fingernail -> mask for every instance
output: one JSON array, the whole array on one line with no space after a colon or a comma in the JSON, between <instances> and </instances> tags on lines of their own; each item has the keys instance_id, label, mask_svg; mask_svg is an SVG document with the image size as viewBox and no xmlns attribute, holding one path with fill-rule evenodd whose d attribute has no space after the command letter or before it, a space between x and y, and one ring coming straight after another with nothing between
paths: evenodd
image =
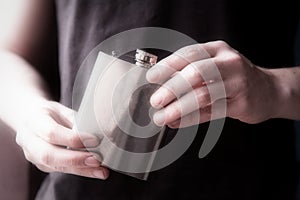
<instances>
[{"instance_id":1,"label":"fingernail","mask_svg":"<svg viewBox=\"0 0 300 200\"><path fill-rule=\"evenodd\" d=\"M100 165L99 161L93 156L91 156L85 159L85 165L89 166L90 167L99 167Z\"/></svg>"},{"instance_id":2,"label":"fingernail","mask_svg":"<svg viewBox=\"0 0 300 200\"><path fill-rule=\"evenodd\" d=\"M99 170L95 170L93 173L93 175L97 178L102 179L106 179L107 177L107 175L103 172L105 171Z\"/></svg>"},{"instance_id":3,"label":"fingernail","mask_svg":"<svg viewBox=\"0 0 300 200\"><path fill-rule=\"evenodd\" d=\"M153 117L153 120L155 124L159 126L163 126L165 122L165 113L163 111L159 111L155 113Z\"/></svg>"},{"instance_id":4,"label":"fingernail","mask_svg":"<svg viewBox=\"0 0 300 200\"><path fill-rule=\"evenodd\" d=\"M159 92L156 92L151 96L150 101L151 105L155 108L161 108L161 105L163 100L161 92L157 91Z\"/></svg>"},{"instance_id":5,"label":"fingernail","mask_svg":"<svg viewBox=\"0 0 300 200\"><path fill-rule=\"evenodd\" d=\"M99 145L100 144L100 140L96 137L92 137L92 138L83 139L83 143L86 148L91 147L95 147Z\"/></svg>"}]
</instances>

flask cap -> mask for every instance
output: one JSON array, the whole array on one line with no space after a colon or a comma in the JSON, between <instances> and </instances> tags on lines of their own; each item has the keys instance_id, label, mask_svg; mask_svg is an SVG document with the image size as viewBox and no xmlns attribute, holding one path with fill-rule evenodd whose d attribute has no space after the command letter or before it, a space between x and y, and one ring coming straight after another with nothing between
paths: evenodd
<instances>
[{"instance_id":1,"label":"flask cap","mask_svg":"<svg viewBox=\"0 0 300 200\"><path fill-rule=\"evenodd\" d=\"M136 51L135 57L136 65L150 69L148 68L150 68L157 63L157 56L154 55L146 52L142 50L138 49Z\"/></svg>"}]
</instances>

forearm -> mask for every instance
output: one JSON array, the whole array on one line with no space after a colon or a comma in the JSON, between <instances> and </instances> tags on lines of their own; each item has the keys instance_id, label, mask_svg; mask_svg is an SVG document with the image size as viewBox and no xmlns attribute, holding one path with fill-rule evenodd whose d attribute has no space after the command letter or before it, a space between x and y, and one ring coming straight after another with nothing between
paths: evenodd
<instances>
[{"instance_id":1,"label":"forearm","mask_svg":"<svg viewBox=\"0 0 300 200\"><path fill-rule=\"evenodd\" d=\"M49 98L45 84L42 78L36 70L28 63L23 59L17 55L8 51L2 50L0 53L0 92L1 96L0 113L0 118L14 129L18 127L26 117L26 113L30 112L32 106L41 101Z\"/></svg>"},{"instance_id":2,"label":"forearm","mask_svg":"<svg viewBox=\"0 0 300 200\"><path fill-rule=\"evenodd\" d=\"M0 111L0 118L13 128L15 129L29 114L33 105L37 102L48 97L42 77L38 73L27 61L30 60L30 62L34 61L38 55L39 49L47 38L49 30L49 24L51 24L53 16L53 2L50 0L38 1L40 0L29 0L25 1L11 0L9 1L4 1L0 3L0 25L1 29L0 34L0 92L1 96Z\"/></svg>"},{"instance_id":3,"label":"forearm","mask_svg":"<svg viewBox=\"0 0 300 200\"><path fill-rule=\"evenodd\" d=\"M278 111L275 117L297 120L300 120L300 67L295 67L291 68L287 68L275 69L268 70L273 76L275 80L278 90L279 101L278 102L277 108L273 108Z\"/></svg>"}]
</instances>

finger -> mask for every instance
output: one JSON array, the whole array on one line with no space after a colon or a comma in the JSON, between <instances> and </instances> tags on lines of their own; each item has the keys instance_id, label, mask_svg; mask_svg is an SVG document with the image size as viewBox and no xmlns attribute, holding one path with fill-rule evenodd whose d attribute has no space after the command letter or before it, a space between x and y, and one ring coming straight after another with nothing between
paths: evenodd
<instances>
[{"instance_id":1,"label":"finger","mask_svg":"<svg viewBox=\"0 0 300 200\"><path fill-rule=\"evenodd\" d=\"M208 91L206 87L200 87L185 95L176 101L173 102L164 108L158 111L153 115L153 119L154 123L160 126L173 122L190 113L194 111L199 109L201 107L206 107L210 102L210 97Z\"/></svg>"},{"instance_id":2,"label":"finger","mask_svg":"<svg viewBox=\"0 0 300 200\"><path fill-rule=\"evenodd\" d=\"M74 129L74 125L75 119L74 120L75 112L75 111L59 103L55 102L53 102L52 105L54 109L55 112L52 112L53 119L58 123L64 127L67 128L71 129L76 132L85 148L90 148L98 146L100 142L100 138L92 134L80 132ZM76 144L77 142L78 138L74 140ZM74 146L69 145L68 147L73 148Z\"/></svg>"},{"instance_id":3,"label":"finger","mask_svg":"<svg viewBox=\"0 0 300 200\"><path fill-rule=\"evenodd\" d=\"M64 146L68 146L74 148L95 147L99 145L99 139L95 136L91 134L85 133L76 133L70 129L71 125L67 126L62 121L64 115L68 115L67 113L71 114L73 111L65 107L58 103L54 102L48 102L40 104L41 109L33 110L33 120L29 118L26 124L30 129L30 131L34 133L41 138L49 143L56 145ZM59 110L58 107L62 107Z\"/></svg>"},{"instance_id":4,"label":"finger","mask_svg":"<svg viewBox=\"0 0 300 200\"><path fill-rule=\"evenodd\" d=\"M38 163L49 167L55 171L58 171L65 172L61 169L66 168L80 168L95 167L99 167L101 164L99 160L101 160L100 156L93 153L81 151L76 151L63 148L55 146L52 145L44 148L37 157L34 157L34 161Z\"/></svg>"},{"instance_id":5,"label":"finger","mask_svg":"<svg viewBox=\"0 0 300 200\"><path fill-rule=\"evenodd\" d=\"M181 70L186 66L195 61L208 58L210 57L209 55L201 45L197 44L189 46L188 46L178 50L168 57L162 60L156 65L149 70L148 69L147 76L147 80L152 83L162 83L168 79L170 77L176 72Z\"/></svg>"},{"instance_id":6,"label":"finger","mask_svg":"<svg viewBox=\"0 0 300 200\"><path fill-rule=\"evenodd\" d=\"M109 171L104 167L100 166L100 162L101 158L97 154L85 152L76 151L72 151L49 144L37 137L33 134L27 133L25 127L25 133L18 132L19 136L19 141L23 141L21 142L26 159L34 164L43 171L48 172L54 172L54 171L84 176L88 177L105 179L109 176Z\"/></svg>"},{"instance_id":7,"label":"finger","mask_svg":"<svg viewBox=\"0 0 300 200\"><path fill-rule=\"evenodd\" d=\"M100 142L98 137L95 136L91 134L85 133L78 133L62 125L57 123L53 118L49 116L45 116L41 120L39 125L36 125L35 130L34 130L37 135L45 141L47 142L55 145L66 146L73 148L95 147L99 145Z\"/></svg>"},{"instance_id":8,"label":"finger","mask_svg":"<svg viewBox=\"0 0 300 200\"><path fill-rule=\"evenodd\" d=\"M82 176L91 178L95 178L104 180L108 178L109 176L109 170L107 168L103 167L99 166L101 167L93 168L85 168L79 169L81 168L73 169L70 171L63 172L66 173Z\"/></svg>"},{"instance_id":9,"label":"finger","mask_svg":"<svg viewBox=\"0 0 300 200\"><path fill-rule=\"evenodd\" d=\"M209 121L211 118L211 107L209 106L206 107L201 109L193 112L177 120L167 124L170 128L182 128L191 126Z\"/></svg>"},{"instance_id":10,"label":"finger","mask_svg":"<svg viewBox=\"0 0 300 200\"><path fill-rule=\"evenodd\" d=\"M168 105L163 109L155 113L153 117L154 122L158 125L161 126L165 124L172 123L178 119L183 117L188 114L201 108L206 107L219 99L225 98L223 82L219 82L197 88L186 94L176 101L175 101Z\"/></svg>"},{"instance_id":11,"label":"finger","mask_svg":"<svg viewBox=\"0 0 300 200\"><path fill-rule=\"evenodd\" d=\"M202 86L214 82L222 80L219 70L215 63L214 59L206 59L204 60L198 61L188 65L182 71L178 73L159 88L152 96L150 100L151 105L156 108L160 108L168 104L175 99L190 91L195 87Z\"/></svg>"},{"instance_id":12,"label":"finger","mask_svg":"<svg viewBox=\"0 0 300 200\"><path fill-rule=\"evenodd\" d=\"M175 121L171 123L167 124L170 128L182 128L191 126L207 122L214 120L219 119L226 117L226 106L225 99L224 99L214 102L213 104L195 111L187 115L182 118ZM212 113L212 107L214 107L214 111Z\"/></svg>"},{"instance_id":13,"label":"finger","mask_svg":"<svg viewBox=\"0 0 300 200\"><path fill-rule=\"evenodd\" d=\"M52 109L56 112L51 112L53 118L60 124L71 129L74 125L75 119L75 111L57 102L51 102L51 106L54 108Z\"/></svg>"},{"instance_id":14,"label":"finger","mask_svg":"<svg viewBox=\"0 0 300 200\"><path fill-rule=\"evenodd\" d=\"M67 167L62 168L60 172L70 174L86 177L91 178L95 178L104 180L108 178L109 174L109 170L107 168L103 167L99 166L101 167L91 168L79 168L73 169L65 168ZM42 165L36 165L38 169L39 169L42 171L47 173L54 172L52 169Z\"/></svg>"},{"instance_id":15,"label":"finger","mask_svg":"<svg viewBox=\"0 0 300 200\"><path fill-rule=\"evenodd\" d=\"M186 66L193 62L214 57L221 50L229 47L225 42L221 41L217 41L215 42L210 42L202 44L197 44L185 47L173 53L173 54L159 62L156 66L152 67L147 73L147 80L152 83L162 83L169 79L176 71L180 71Z\"/></svg>"},{"instance_id":16,"label":"finger","mask_svg":"<svg viewBox=\"0 0 300 200\"><path fill-rule=\"evenodd\" d=\"M99 167L101 158L98 154L81 151L75 151L60 147L50 144L32 134L25 132L21 134L23 138L22 139L22 145L26 158L31 162L35 164L46 166L56 171L61 171L61 168L67 167L70 168L78 168L95 167Z\"/></svg>"}]
</instances>

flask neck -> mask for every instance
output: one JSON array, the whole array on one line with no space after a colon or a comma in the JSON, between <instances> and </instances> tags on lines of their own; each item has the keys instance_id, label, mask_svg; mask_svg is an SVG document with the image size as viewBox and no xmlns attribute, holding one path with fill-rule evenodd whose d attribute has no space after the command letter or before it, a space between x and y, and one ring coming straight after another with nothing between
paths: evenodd
<instances>
[{"instance_id":1,"label":"flask neck","mask_svg":"<svg viewBox=\"0 0 300 200\"><path fill-rule=\"evenodd\" d=\"M154 55L146 52L142 50L138 49L137 48L135 57L136 65L142 67L143 67L148 69L155 65L157 62L157 56Z\"/></svg>"}]
</instances>

